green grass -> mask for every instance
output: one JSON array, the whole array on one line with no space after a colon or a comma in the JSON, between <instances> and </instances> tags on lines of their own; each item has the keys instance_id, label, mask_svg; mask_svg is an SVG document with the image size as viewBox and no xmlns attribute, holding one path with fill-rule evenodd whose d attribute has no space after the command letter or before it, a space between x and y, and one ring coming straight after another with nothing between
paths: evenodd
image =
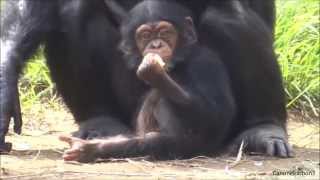
<instances>
[{"instance_id":1,"label":"green grass","mask_svg":"<svg viewBox=\"0 0 320 180\"><path fill-rule=\"evenodd\" d=\"M278 0L276 35L276 51L279 56L279 60L282 71L288 99L288 108L292 107L301 108L305 110L311 110L315 115L319 115L320 95L320 63L319 24L319 0Z\"/></svg>"},{"instance_id":2,"label":"green grass","mask_svg":"<svg viewBox=\"0 0 320 180\"><path fill-rule=\"evenodd\" d=\"M19 82L20 98L21 102L24 109L32 108L33 103L41 103L45 102L50 104L57 102L57 94L55 89L54 84L50 78L50 74L45 62L43 55L43 51L41 47L36 54L32 58L30 62L29 62L24 70L23 77L22 75Z\"/></svg>"},{"instance_id":3,"label":"green grass","mask_svg":"<svg viewBox=\"0 0 320 180\"><path fill-rule=\"evenodd\" d=\"M320 101L320 74L319 25L319 0L277 0L277 17L276 40L275 45L282 71L288 99L288 108L298 108L309 111L316 115L319 113ZM34 103L44 101L55 102L56 96L53 84L50 79L48 70L46 66L40 51L28 64L25 73L20 82L21 97L23 106L30 106Z\"/></svg>"}]
</instances>

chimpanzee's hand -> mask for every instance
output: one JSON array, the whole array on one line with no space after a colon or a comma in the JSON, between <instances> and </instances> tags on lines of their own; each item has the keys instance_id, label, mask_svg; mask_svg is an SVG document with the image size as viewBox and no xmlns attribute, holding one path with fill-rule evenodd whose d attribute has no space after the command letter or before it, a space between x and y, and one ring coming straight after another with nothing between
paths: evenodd
<instances>
[{"instance_id":1,"label":"chimpanzee's hand","mask_svg":"<svg viewBox=\"0 0 320 180\"><path fill-rule=\"evenodd\" d=\"M17 87L9 88L6 85L0 84L0 88L1 92L0 97L0 153L8 152L10 151L12 146L11 143L6 143L5 140L5 135L7 134L9 126L10 120L12 117L14 121L14 131L18 134L22 133L21 132L22 122L20 104L19 98L18 89Z\"/></svg>"},{"instance_id":2,"label":"chimpanzee's hand","mask_svg":"<svg viewBox=\"0 0 320 180\"><path fill-rule=\"evenodd\" d=\"M165 72L164 65L162 60L160 56L152 54L147 54L138 68L137 73L138 78L144 81L149 84L158 80Z\"/></svg>"}]
</instances>

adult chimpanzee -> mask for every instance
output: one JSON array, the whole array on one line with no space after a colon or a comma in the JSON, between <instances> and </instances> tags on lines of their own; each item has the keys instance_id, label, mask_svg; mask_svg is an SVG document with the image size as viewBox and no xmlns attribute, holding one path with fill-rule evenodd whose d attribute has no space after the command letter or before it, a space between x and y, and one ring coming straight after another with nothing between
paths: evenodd
<instances>
[{"instance_id":1,"label":"adult chimpanzee","mask_svg":"<svg viewBox=\"0 0 320 180\"><path fill-rule=\"evenodd\" d=\"M228 135L229 128L235 114L235 106L229 83L229 79L222 63L214 52L205 47L201 47L197 41L197 35L194 27L191 12L173 2L157 1L143 1L131 10L127 19L123 19L121 48L126 55L125 59L129 64L132 73L127 75L134 77L137 73L136 81L140 79L150 86L138 111L136 123L136 135L121 139L110 137L105 140L84 140L68 137L62 137L61 139L70 143L73 147L65 153L64 158L70 160L88 161L100 157L122 157L142 155L151 155L156 158L188 157L197 153L215 152L222 149L223 142Z\"/></svg>"},{"instance_id":2,"label":"adult chimpanzee","mask_svg":"<svg viewBox=\"0 0 320 180\"><path fill-rule=\"evenodd\" d=\"M134 87L138 84L127 84L121 81L122 73L128 73L121 64L121 55L116 46L120 38L118 26L112 14L106 6L104 0L17 0L15 1L6 1L1 15L1 51L0 74L0 151L10 150L5 143L5 136L8 130L10 119L13 118L15 123L15 131L19 133L21 129L21 118L17 86L18 76L27 58L32 55L40 43L44 44L46 57L52 78L56 84L58 90L80 126L77 136L83 138L110 136L128 132L131 128L130 123L142 93ZM235 96L236 103L239 108L236 116L238 120L230 126L233 133L228 137L230 142L236 137L243 138L248 142L248 151L256 151L284 157L290 155L292 151L288 148L285 128L286 116L282 85L279 71L273 51L272 42L272 33L274 21L274 0L267 0L200 0L194 1L172 0L184 5L194 13L195 26L199 36L199 41L211 49L215 49L225 65L231 80L231 87ZM139 0L116 0L119 4L127 10L132 8ZM128 92L136 94L132 96L124 96Z\"/></svg>"}]
</instances>

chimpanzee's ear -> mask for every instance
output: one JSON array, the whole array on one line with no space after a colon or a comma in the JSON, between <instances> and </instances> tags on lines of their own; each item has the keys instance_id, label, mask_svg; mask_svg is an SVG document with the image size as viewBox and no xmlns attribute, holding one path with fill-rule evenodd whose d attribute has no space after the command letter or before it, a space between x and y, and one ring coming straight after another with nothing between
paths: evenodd
<instances>
[{"instance_id":1,"label":"chimpanzee's ear","mask_svg":"<svg viewBox=\"0 0 320 180\"><path fill-rule=\"evenodd\" d=\"M185 44L183 45L190 45L198 42L198 39L194 24L192 17L189 16L185 18L184 29L184 36L185 40L184 38Z\"/></svg>"}]
</instances>

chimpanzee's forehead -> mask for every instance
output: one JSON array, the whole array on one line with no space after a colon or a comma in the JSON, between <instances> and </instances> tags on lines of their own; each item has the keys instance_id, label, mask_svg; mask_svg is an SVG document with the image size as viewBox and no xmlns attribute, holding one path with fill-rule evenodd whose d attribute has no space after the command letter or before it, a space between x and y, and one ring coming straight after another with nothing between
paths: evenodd
<instances>
[{"instance_id":1,"label":"chimpanzee's forehead","mask_svg":"<svg viewBox=\"0 0 320 180\"><path fill-rule=\"evenodd\" d=\"M139 31L148 30L158 31L164 28L168 28L173 27L175 26L170 22L166 21L158 21L154 22L150 22L139 25L136 31L139 32Z\"/></svg>"}]
</instances>

